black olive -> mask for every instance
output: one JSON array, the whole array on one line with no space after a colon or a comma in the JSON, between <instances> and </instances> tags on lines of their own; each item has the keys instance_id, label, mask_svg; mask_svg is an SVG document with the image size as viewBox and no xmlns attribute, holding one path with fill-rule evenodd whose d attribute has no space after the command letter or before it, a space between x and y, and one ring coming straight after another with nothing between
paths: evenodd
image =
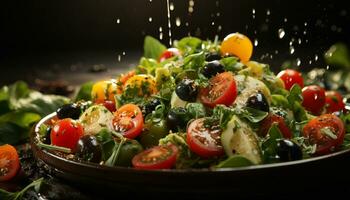
<instances>
[{"instance_id":1,"label":"black olive","mask_svg":"<svg viewBox=\"0 0 350 200\"><path fill-rule=\"evenodd\" d=\"M220 53L218 52L210 52L205 55L205 60L209 62L209 61L220 60L222 58Z\"/></svg>"},{"instance_id":2,"label":"black olive","mask_svg":"<svg viewBox=\"0 0 350 200\"><path fill-rule=\"evenodd\" d=\"M77 119L79 118L82 111L80 105L73 103L71 104L66 104L61 107L56 111L57 115L58 118L61 119L68 118Z\"/></svg>"},{"instance_id":3,"label":"black olive","mask_svg":"<svg viewBox=\"0 0 350 200\"><path fill-rule=\"evenodd\" d=\"M225 71L224 68L223 64L222 66L221 63L217 60L212 61L207 63L206 64L203 68L201 72L205 77L210 78L216 75Z\"/></svg>"},{"instance_id":4,"label":"black olive","mask_svg":"<svg viewBox=\"0 0 350 200\"><path fill-rule=\"evenodd\" d=\"M168 128L174 132L178 130L181 128L186 127L188 120L189 122L188 113L186 109L181 107L176 107L178 108L173 108L169 110L167 117L167 124Z\"/></svg>"},{"instance_id":5,"label":"black olive","mask_svg":"<svg viewBox=\"0 0 350 200\"><path fill-rule=\"evenodd\" d=\"M153 111L155 110L157 106L161 104L161 101L160 100L155 98L156 99L153 99L149 101L142 106L142 113L144 117L145 117Z\"/></svg>"},{"instance_id":6,"label":"black olive","mask_svg":"<svg viewBox=\"0 0 350 200\"><path fill-rule=\"evenodd\" d=\"M85 135L79 139L75 150L75 155L80 159L86 161L93 162L97 163L101 161L102 155L101 145L100 145L95 136L89 135Z\"/></svg>"},{"instance_id":7,"label":"black olive","mask_svg":"<svg viewBox=\"0 0 350 200\"><path fill-rule=\"evenodd\" d=\"M193 102L196 100L198 92L197 86L195 84L193 80L189 79L184 79L179 83L177 85L175 91L177 95L181 100L186 101Z\"/></svg>"},{"instance_id":8,"label":"black olive","mask_svg":"<svg viewBox=\"0 0 350 200\"><path fill-rule=\"evenodd\" d=\"M42 139L43 143L47 144L51 144L51 138L50 137L51 133L51 129L52 129L49 125L46 130L45 135Z\"/></svg>"},{"instance_id":9,"label":"black olive","mask_svg":"<svg viewBox=\"0 0 350 200\"><path fill-rule=\"evenodd\" d=\"M251 96L247 99L246 106L252 108L266 112L269 112L269 105L265 96L261 92L257 92L257 93Z\"/></svg>"},{"instance_id":10,"label":"black olive","mask_svg":"<svg viewBox=\"0 0 350 200\"><path fill-rule=\"evenodd\" d=\"M290 140L285 139L281 139L277 141L277 155L278 155L280 160L283 161L291 161L298 160L302 159L302 155L303 155L300 145L299 147L297 144Z\"/></svg>"}]
</instances>

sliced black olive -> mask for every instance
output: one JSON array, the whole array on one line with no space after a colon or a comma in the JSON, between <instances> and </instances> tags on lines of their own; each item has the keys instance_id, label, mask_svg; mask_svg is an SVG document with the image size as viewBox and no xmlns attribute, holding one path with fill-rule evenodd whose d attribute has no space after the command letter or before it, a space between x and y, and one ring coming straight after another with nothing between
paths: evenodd
<instances>
[{"instance_id":1,"label":"sliced black olive","mask_svg":"<svg viewBox=\"0 0 350 200\"><path fill-rule=\"evenodd\" d=\"M293 141L285 139L282 139L277 141L277 155L278 155L280 160L283 161L291 161L298 160L302 159L302 156L303 154L300 146L293 142Z\"/></svg>"},{"instance_id":2,"label":"sliced black olive","mask_svg":"<svg viewBox=\"0 0 350 200\"><path fill-rule=\"evenodd\" d=\"M100 145L95 136L89 135L85 135L79 139L75 150L75 155L80 159L86 161L93 162L97 163L101 161L102 155L101 145Z\"/></svg>"},{"instance_id":3,"label":"sliced black olive","mask_svg":"<svg viewBox=\"0 0 350 200\"><path fill-rule=\"evenodd\" d=\"M209 61L220 60L222 58L220 53L218 52L209 52L211 53L207 53L205 56L205 60L209 62Z\"/></svg>"},{"instance_id":4,"label":"sliced black olive","mask_svg":"<svg viewBox=\"0 0 350 200\"><path fill-rule=\"evenodd\" d=\"M144 117L145 117L153 111L155 110L157 106L161 104L161 101L160 100L155 98L156 99L153 99L149 101L142 106L142 113Z\"/></svg>"},{"instance_id":5,"label":"sliced black olive","mask_svg":"<svg viewBox=\"0 0 350 200\"><path fill-rule=\"evenodd\" d=\"M189 79L184 79L179 83L177 85L175 91L177 95L181 100L185 101L194 102L196 99L198 93L198 89L193 80Z\"/></svg>"},{"instance_id":6,"label":"sliced black olive","mask_svg":"<svg viewBox=\"0 0 350 200\"><path fill-rule=\"evenodd\" d=\"M216 75L225 71L224 68L223 64L222 66L221 63L217 60L213 60L215 61L211 61L207 63L206 64L203 68L201 72L205 77L210 78Z\"/></svg>"},{"instance_id":7,"label":"sliced black olive","mask_svg":"<svg viewBox=\"0 0 350 200\"><path fill-rule=\"evenodd\" d=\"M169 110L167 117L167 124L168 128L174 132L178 130L182 127L186 127L187 123L189 120L188 113L186 109L181 107L176 107L178 108L173 108Z\"/></svg>"},{"instance_id":8,"label":"sliced black olive","mask_svg":"<svg viewBox=\"0 0 350 200\"><path fill-rule=\"evenodd\" d=\"M50 137L51 133L51 129L52 129L49 125L46 130L45 135L42 139L42 142L46 144L51 144L51 138Z\"/></svg>"},{"instance_id":9,"label":"sliced black olive","mask_svg":"<svg viewBox=\"0 0 350 200\"><path fill-rule=\"evenodd\" d=\"M269 112L269 105L265 96L260 91L255 94L251 96L247 99L246 106L252 108L266 112Z\"/></svg>"},{"instance_id":10,"label":"sliced black olive","mask_svg":"<svg viewBox=\"0 0 350 200\"><path fill-rule=\"evenodd\" d=\"M58 109L56 112L57 113L57 117L60 119L68 118L77 119L79 118L82 111L81 108L81 106L75 103L70 103L72 104L66 104L59 108Z\"/></svg>"}]
</instances>

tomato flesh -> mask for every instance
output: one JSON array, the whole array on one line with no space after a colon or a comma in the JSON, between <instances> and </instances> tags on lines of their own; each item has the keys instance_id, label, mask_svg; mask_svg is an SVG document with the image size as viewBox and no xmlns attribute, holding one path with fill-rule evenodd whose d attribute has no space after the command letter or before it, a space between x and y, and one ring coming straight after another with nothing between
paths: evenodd
<instances>
[{"instance_id":1,"label":"tomato flesh","mask_svg":"<svg viewBox=\"0 0 350 200\"><path fill-rule=\"evenodd\" d=\"M230 72L225 72L218 74L209 80L209 86L205 88L201 88L200 91L200 99L202 103L209 107L213 108L217 105L219 104L223 104L227 106L230 106L235 100L237 96L237 89L236 82L232 73Z\"/></svg>"},{"instance_id":2,"label":"tomato flesh","mask_svg":"<svg viewBox=\"0 0 350 200\"><path fill-rule=\"evenodd\" d=\"M107 108L110 112L115 112L116 110L116 105L114 101L105 100L102 104L103 106Z\"/></svg>"},{"instance_id":3,"label":"tomato flesh","mask_svg":"<svg viewBox=\"0 0 350 200\"><path fill-rule=\"evenodd\" d=\"M224 150L221 144L221 135L222 131L218 125L215 125L211 124L210 126L206 126L205 123L206 118L201 118L192 122L189 126L187 130L187 135L186 139L190 149L198 155L205 158L216 156L220 156L224 154Z\"/></svg>"},{"instance_id":4,"label":"tomato flesh","mask_svg":"<svg viewBox=\"0 0 350 200\"><path fill-rule=\"evenodd\" d=\"M344 125L341 119L334 115L330 114L323 114L309 121L304 127L302 132L304 137L308 139L309 143L313 145L316 144L317 146L315 154L320 155L329 153L333 151L343 143L345 134L345 130Z\"/></svg>"},{"instance_id":5,"label":"tomato flesh","mask_svg":"<svg viewBox=\"0 0 350 200\"><path fill-rule=\"evenodd\" d=\"M156 146L152 148L146 150L138 154L132 159L132 163L135 168L142 169L169 169L173 167L176 162L176 160L178 153L178 148L174 145L170 144L172 145L162 146Z\"/></svg>"},{"instance_id":6,"label":"tomato flesh","mask_svg":"<svg viewBox=\"0 0 350 200\"><path fill-rule=\"evenodd\" d=\"M7 181L15 177L20 168L19 156L16 150L13 146L6 144L1 146L0 147L0 182L3 181Z\"/></svg>"},{"instance_id":7,"label":"tomato flesh","mask_svg":"<svg viewBox=\"0 0 350 200\"><path fill-rule=\"evenodd\" d=\"M323 109L323 108L325 104L326 98L325 94L325 90L319 86L315 85L311 85L303 88L302 91L303 100L302 104L305 109L309 111L313 114L315 115L319 115Z\"/></svg>"},{"instance_id":8,"label":"tomato flesh","mask_svg":"<svg viewBox=\"0 0 350 200\"><path fill-rule=\"evenodd\" d=\"M168 49L162 53L159 59L159 62L162 62L172 57L181 55L180 51L176 48L170 48Z\"/></svg>"},{"instance_id":9,"label":"tomato flesh","mask_svg":"<svg viewBox=\"0 0 350 200\"><path fill-rule=\"evenodd\" d=\"M288 139L292 138L292 133L286 124L284 119L283 118L283 117L273 114L269 114L261 123L260 129L259 132L258 132L261 137L265 137L268 133L269 130L274 123L276 123L279 129L283 136L283 137Z\"/></svg>"},{"instance_id":10,"label":"tomato flesh","mask_svg":"<svg viewBox=\"0 0 350 200\"><path fill-rule=\"evenodd\" d=\"M327 113L331 113L339 111L343 111L345 108L345 103L343 102L343 98L341 94L339 92L333 91L327 91L326 94L326 101L325 99L326 105L326 109Z\"/></svg>"},{"instance_id":11,"label":"tomato flesh","mask_svg":"<svg viewBox=\"0 0 350 200\"><path fill-rule=\"evenodd\" d=\"M113 125L116 131L121 133L124 137L131 139L135 138L136 137L142 132L143 124L144 124L141 110L137 105L131 104L127 104L119 108L116 113L115 111L115 116L113 120Z\"/></svg>"},{"instance_id":12,"label":"tomato flesh","mask_svg":"<svg viewBox=\"0 0 350 200\"><path fill-rule=\"evenodd\" d=\"M74 150L80 137L84 135L83 129L82 125L78 122L69 118L65 118L67 119L63 119L56 122L51 130L50 139L51 137L51 143L54 145L69 148L72 150Z\"/></svg>"},{"instance_id":13,"label":"tomato flesh","mask_svg":"<svg viewBox=\"0 0 350 200\"><path fill-rule=\"evenodd\" d=\"M304 86L304 81L302 77L301 73L295 70L290 69L286 69L278 73L277 77L278 77L284 82L285 88L285 89L290 90L294 84L298 84L302 89Z\"/></svg>"}]
</instances>

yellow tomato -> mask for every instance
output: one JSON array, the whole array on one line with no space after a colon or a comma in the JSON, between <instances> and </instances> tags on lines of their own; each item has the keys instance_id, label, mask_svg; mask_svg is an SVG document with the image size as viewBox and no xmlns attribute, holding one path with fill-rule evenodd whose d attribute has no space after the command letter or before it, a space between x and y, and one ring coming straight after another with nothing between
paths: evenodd
<instances>
[{"instance_id":1,"label":"yellow tomato","mask_svg":"<svg viewBox=\"0 0 350 200\"><path fill-rule=\"evenodd\" d=\"M249 61L253 51L253 45L249 38L242 34L238 33L232 33L225 37L221 45L221 54L224 55L230 54L231 55L237 56L242 62L246 62Z\"/></svg>"},{"instance_id":2,"label":"yellow tomato","mask_svg":"<svg viewBox=\"0 0 350 200\"><path fill-rule=\"evenodd\" d=\"M101 103L106 100L115 101L115 97L114 97L117 93L118 88L116 80L112 79L108 80L102 81L97 82L93 85L91 93L92 99L93 101Z\"/></svg>"},{"instance_id":3,"label":"yellow tomato","mask_svg":"<svg viewBox=\"0 0 350 200\"><path fill-rule=\"evenodd\" d=\"M148 96L156 93L157 92L155 79L154 77L150 75L141 74L139 75L135 75L128 79L125 84L124 87L124 91L125 91L129 88L136 88L138 91L138 95L141 96Z\"/></svg>"}]
</instances>

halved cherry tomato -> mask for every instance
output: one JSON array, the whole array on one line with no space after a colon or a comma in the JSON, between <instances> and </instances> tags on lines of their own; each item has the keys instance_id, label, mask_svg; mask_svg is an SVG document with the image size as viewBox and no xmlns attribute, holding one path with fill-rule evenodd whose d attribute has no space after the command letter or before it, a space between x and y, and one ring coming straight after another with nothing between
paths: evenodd
<instances>
[{"instance_id":1,"label":"halved cherry tomato","mask_svg":"<svg viewBox=\"0 0 350 200\"><path fill-rule=\"evenodd\" d=\"M205 88L201 88L199 93L201 102L207 106L211 107L212 108L216 106L218 104L223 104L227 106L230 106L235 100L237 96L237 91L236 82L232 73L230 72L225 72L218 74L214 77L212 77L209 81L209 86Z\"/></svg>"},{"instance_id":2,"label":"halved cherry tomato","mask_svg":"<svg viewBox=\"0 0 350 200\"><path fill-rule=\"evenodd\" d=\"M132 159L132 163L135 168L142 169L169 169L173 167L176 162L176 160L178 153L178 149L175 145L169 144L171 145L161 146L156 146L146 150L138 154Z\"/></svg>"},{"instance_id":3,"label":"halved cherry tomato","mask_svg":"<svg viewBox=\"0 0 350 200\"><path fill-rule=\"evenodd\" d=\"M335 91L327 91L326 94L326 107L327 113L331 113L344 110L345 108L345 103L343 102L343 98L341 94L339 92Z\"/></svg>"},{"instance_id":4,"label":"halved cherry tomato","mask_svg":"<svg viewBox=\"0 0 350 200\"><path fill-rule=\"evenodd\" d=\"M258 132L261 137L265 137L268 133L269 130L273 124L273 123L277 123L277 125L284 138L290 139L291 137L292 139L292 133L286 124L284 119L281 116L273 114L269 114L261 123L260 129L259 132Z\"/></svg>"},{"instance_id":5,"label":"halved cherry tomato","mask_svg":"<svg viewBox=\"0 0 350 200\"><path fill-rule=\"evenodd\" d=\"M181 52L176 48L170 48L168 49L162 53L159 59L159 62L162 62L172 57L181 55Z\"/></svg>"},{"instance_id":6,"label":"halved cherry tomato","mask_svg":"<svg viewBox=\"0 0 350 200\"><path fill-rule=\"evenodd\" d=\"M302 89L304 86L304 81L302 76L301 73L295 70L290 69L286 69L278 73L277 77L279 77L284 82L285 88L285 89L290 90L294 84L298 84Z\"/></svg>"},{"instance_id":7,"label":"halved cherry tomato","mask_svg":"<svg viewBox=\"0 0 350 200\"><path fill-rule=\"evenodd\" d=\"M106 100L104 101L103 101L102 105L108 109L109 111L114 112L116 111L116 105L114 101Z\"/></svg>"},{"instance_id":8,"label":"halved cherry tomato","mask_svg":"<svg viewBox=\"0 0 350 200\"><path fill-rule=\"evenodd\" d=\"M121 133L122 134L127 138L132 139L138 136L142 131L143 125L144 123L141 109L136 105L132 104L126 104L119 108L114 114L113 125L116 131Z\"/></svg>"},{"instance_id":9,"label":"halved cherry tomato","mask_svg":"<svg viewBox=\"0 0 350 200\"><path fill-rule=\"evenodd\" d=\"M321 155L329 153L333 151L343 143L345 134L345 130L344 125L341 119L334 115L330 114L323 114L309 121L304 127L302 133L305 138L307 138L310 144L315 144L317 145L315 154Z\"/></svg>"},{"instance_id":10,"label":"halved cherry tomato","mask_svg":"<svg viewBox=\"0 0 350 200\"><path fill-rule=\"evenodd\" d=\"M234 33L227 35L224 39L220 48L222 56L228 55L226 54L237 56L242 62L246 62L249 61L253 51L253 45L250 39L246 36L242 34L238 33Z\"/></svg>"},{"instance_id":11,"label":"halved cherry tomato","mask_svg":"<svg viewBox=\"0 0 350 200\"><path fill-rule=\"evenodd\" d=\"M117 81L113 79L109 79L111 80L100 81L95 83L92 88L91 95L93 101L97 103L102 103L106 100L115 101L115 96L117 93L118 88L117 85Z\"/></svg>"},{"instance_id":12,"label":"halved cherry tomato","mask_svg":"<svg viewBox=\"0 0 350 200\"><path fill-rule=\"evenodd\" d=\"M302 104L305 109L309 111L313 114L315 115L319 115L323 109L326 99L325 94L325 90L319 86L315 85L311 85L303 88L302 91L303 100Z\"/></svg>"},{"instance_id":13,"label":"halved cherry tomato","mask_svg":"<svg viewBox=\"0 0 350 200\"><path fill-rule=\"evenodd\" d=\"M6 144L1 146L0 147L0 182L3 181L7 181L15 177L20 168L19 156L16 150L13 146Z\"/></svg>"},{"instance_id":14,"label":"halved cherry tomato","mask_svg":"<svg viewBox=\"0 0 350 200\"><path fill-rule=\"evenodd\" d=\"M206 118L201 118L192 122L189 126L187 130L187 142L191 150L200 156L206 158L216 156L220 156L224 154L224 150L222 145L221 142L221 135L222 131L218 125L210 124L209 126L205 126L205 122Z\"/></svg>"},{"instance_id":15,"label":"halved cherry tomato","mask_svg":"<svg viewBox=\"0 0 350 200\"><path fill-rule=\"evenodd\" d=\"M50 136L52 144L58 146L69 148L72 150L74 150L77 144L80 137L84 135L83 129L82 125L78 122L72 119L68 118L60 120L56 122L51 130Z\"/></svg>"}]
</instances>

